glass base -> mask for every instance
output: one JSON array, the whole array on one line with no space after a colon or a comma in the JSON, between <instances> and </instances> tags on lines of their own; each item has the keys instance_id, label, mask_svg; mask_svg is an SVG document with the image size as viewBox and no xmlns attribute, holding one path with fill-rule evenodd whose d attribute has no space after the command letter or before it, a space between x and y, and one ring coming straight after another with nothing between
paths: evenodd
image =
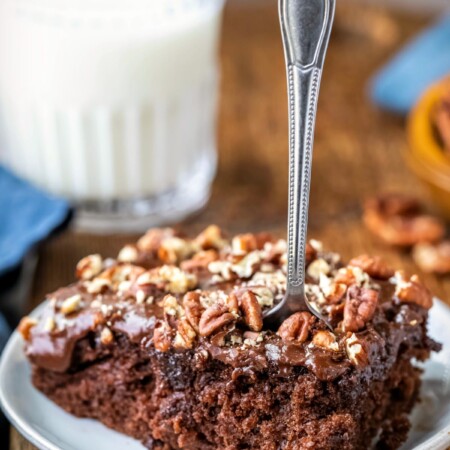
<instances>
[{"instance_id":1,"label":"glass base","mask_svg":"<svg viewBox=\"0 0 450 450\"><path fill-rule=\"evenodd\" d=\"M210 196L212 178L210 173L206 176L201 172L190 178L188 183L179 186L175 189L153 196L114 200L92 200L80 202L76 205L75 226L76 230L95 233L111 233L144 232L150 228L166 225L178 222L200 210L206 205Z\"/></svg>"}]
</instances>

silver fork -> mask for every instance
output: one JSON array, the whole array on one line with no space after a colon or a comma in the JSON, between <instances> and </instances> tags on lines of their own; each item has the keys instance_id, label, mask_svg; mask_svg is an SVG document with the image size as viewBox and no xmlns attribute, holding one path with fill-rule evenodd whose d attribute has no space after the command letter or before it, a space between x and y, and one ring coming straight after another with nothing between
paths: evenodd
<instances>
[{"instance_id":1,"label":"silver fork","mask_svg":"<svg viewBox=\"0 0 450 450\"><path fill-rule=\"evenodd\" d=\"M335 6L335 0L279 0L279 10L285 54L288 88L289 112L289 150L290 154L289 171L288 251L287 289L283 300L265 314L265 325L276 329L287 316L300 311L309 311L327 323L331 327L319 313L310 304L305 294L305 258L313 144L318 95L323 65L333 22Z\"/></svg>"}]
</instances>

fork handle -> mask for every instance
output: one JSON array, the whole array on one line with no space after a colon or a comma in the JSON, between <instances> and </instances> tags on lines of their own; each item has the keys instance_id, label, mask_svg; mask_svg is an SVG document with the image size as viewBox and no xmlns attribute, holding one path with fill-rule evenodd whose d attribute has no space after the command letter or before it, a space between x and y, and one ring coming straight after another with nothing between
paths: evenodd
<instances>
[{"instance_id":1,"label":"fork handle","mask_svg":"<svg viewBox=\"0 0 450 450\"><path fill-rule=\"evenodd\" d=\"M289 190L287 298L297 302L304 296L306 243L314 132L318 97L323 64L329 40L334 14L335 0L280 0L279 9L285 54L288 85L289 113ZM290 305L292 311L299 310L299 305ZM304 301L304 309L309 309Z\"/></svg>"}]
</instances>

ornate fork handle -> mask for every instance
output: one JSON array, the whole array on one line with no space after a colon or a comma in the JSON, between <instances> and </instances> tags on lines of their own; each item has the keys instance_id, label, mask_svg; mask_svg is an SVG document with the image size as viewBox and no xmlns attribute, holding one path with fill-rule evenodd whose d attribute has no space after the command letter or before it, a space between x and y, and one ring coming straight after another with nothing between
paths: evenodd
<instances>
[{"instance_id":1,"label":"ornate fork handle","mask_svg":"<svg viewBox=\"0 0 450 450\"><path fill-rule=\"evenodd\" d=\"M268 323L277 326L289 313L311 310L315 315L320 316L315 310L311 309L305 295L305 260L312 159L315 122L319 89L324 59L331 31L336 0L280 0L279 9L285 54L288 83L290 155L289 182L288 245L288 259L287 290L284 300L275 308L266 315Z\"/></svg>"}]
</instances>

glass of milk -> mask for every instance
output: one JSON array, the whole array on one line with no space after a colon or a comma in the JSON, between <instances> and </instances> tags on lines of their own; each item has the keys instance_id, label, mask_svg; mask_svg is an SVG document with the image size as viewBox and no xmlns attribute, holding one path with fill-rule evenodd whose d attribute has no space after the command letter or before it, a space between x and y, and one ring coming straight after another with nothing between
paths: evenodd
<instances>
[{"instance_id":1,"label":"glass of milk","mask_svg":"<svg viewBox=\"0 0 450 450\"><path fill-rule=\"evenodd\" d=\"M215 130L219 67L217 57L217 48L224 0L1 0L0 5L0 162L31 182L55 194L65 196L76 205L78 223L81 227L101 231L140 230L147 227L178 220L199 209L206 203L216 168L216 134Z\"/></svg>"}]
</instances>

